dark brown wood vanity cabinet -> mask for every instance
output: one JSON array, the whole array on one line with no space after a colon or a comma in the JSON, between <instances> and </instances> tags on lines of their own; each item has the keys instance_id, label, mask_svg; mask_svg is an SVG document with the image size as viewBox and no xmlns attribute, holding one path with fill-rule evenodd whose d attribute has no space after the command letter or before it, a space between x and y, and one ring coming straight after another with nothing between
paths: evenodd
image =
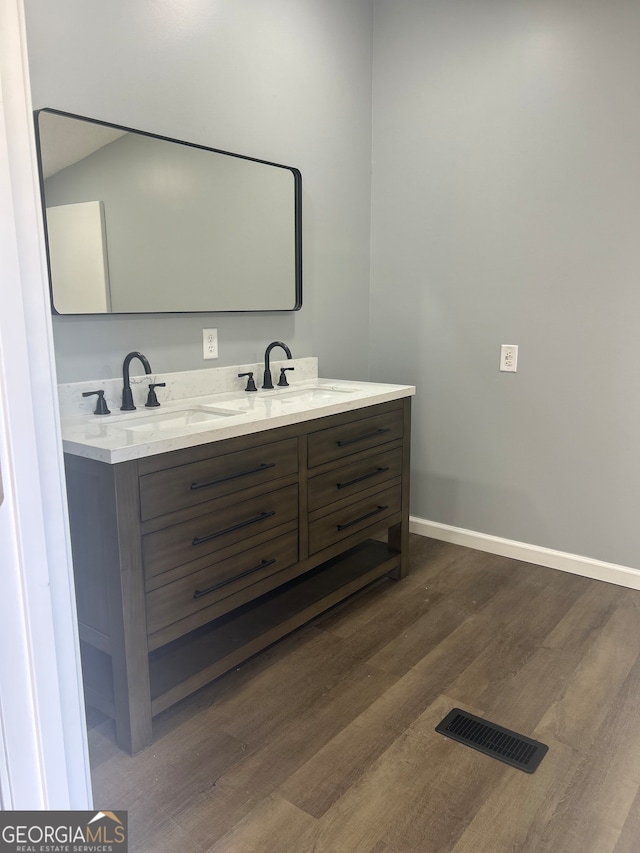
<instances>
[{"instance_id":1,"label":"dark brown wood vanity cabinet","mask_svg":"<svg viewBox=\"0 0 640 853\"><path fill-rule=\"evenodd\" d=\"M410 397L277 429L110 465L65 453L68 496L86 701L115 719L118 744L133 754L152 742L152 717L383 574L399 578L407 573L409 497Z\"/></svg>"}]
</instances>

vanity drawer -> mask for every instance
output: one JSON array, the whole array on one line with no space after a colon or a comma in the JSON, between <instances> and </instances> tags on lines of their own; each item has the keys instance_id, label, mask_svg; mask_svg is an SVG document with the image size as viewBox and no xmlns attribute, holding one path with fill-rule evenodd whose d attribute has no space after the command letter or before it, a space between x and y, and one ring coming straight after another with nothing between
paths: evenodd
<instances>
[{"instance_id":1,"label":"vanity drawer","mask_svg":"<svg viewBox=\"0 0 640 853\"><path fill-rule=\"evenodd\" d=\"M224 614L238 605L236 598L237 594L248 587L258 584L295 563L298 558L298 542L297 529L248 549L228 559L214 563L203 569L188 574L170 583L153 590L146 595L147 613L147 630L150 640L150 649L154 648ZM175 624L186 620L182 625Z\"/></svg>"},{"instance_id":2,"label":"vanity drawer","mask_svg":"<svg viewBox=\"0 0 640 853\"><path fill-rule=\"evenodd\" d=\"M402 447L350 457L349 461L325 473L319 474L308 481L308 495L309 511L311 512L334 502L382 484L401 475L402 471Z\"/></svg>"},{"instance_id":3,"label":"vanity drawer","mask_svg":"<svg viewBox=\"0 0 640 853\"><path fill-rule=\"evenodd\" d=\"M334 460L339 460L358 452L403 437L403 418L402 409L392 411L369 417L356 419L345 424L312 433L308 436L308 467L312 468Z\"/></svg>"},{"instance_id":4,"label":"vanity drawer","mask_svg":"<svg viewBox=\"0 0 640 853\"><path fill-rule=\"evenodd\" d=\"M298 468L297 440L294 438L215 456L204 460L143 475L139 479L141 516L143 521L234 493L250 487L296 473Z\"/></svg>"},{"instance_id":5,"label":"vanity drawer","mask_svg":"<svg viewBox=\"0 0 640 853\"><path fill-rule=\"evenodd\" d=\"M298 485L292 485L191 519L142 536L142 551L145 579L149 579L173 568L201 558L236 543L241 543L252 536L263 533L297 517L298 505Z\"/></svg>"},{"instance_id":6,"label":"vanity drawer","mask_svg":"<svg viewBox=\"0 0 640 853\"><path fill-rule=\"evenodd\" d=\"M400 512L401 506L401 484L375 492L355 502L350 502L340 508L312 521L309 525L309 553L313 554L361 531L371 529L372 531L388 523L389 517Z\"/></svg>"}]
</instances>

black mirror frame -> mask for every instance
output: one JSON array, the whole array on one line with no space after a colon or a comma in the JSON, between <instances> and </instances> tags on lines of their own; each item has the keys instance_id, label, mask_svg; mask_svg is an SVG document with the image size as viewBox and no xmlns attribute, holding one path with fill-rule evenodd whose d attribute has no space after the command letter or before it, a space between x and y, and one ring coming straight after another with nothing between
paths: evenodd
<instances>
[{"instance_id":1,"label":"black mirror frame","mask_svg":"<svg viewBox=\"0 0 640 853\"><path fill-rule=\"evenodd\" d=\"M236 153L129 127L106 121L52 108L44 107L34 111L35 138L46 252L49 283L50 299L52 314L58 316L89 317L137 316L156 315L168 316L175 315L243 314L286 313L300 310L302 306L302 176L299 169L270 161ZM294 180L294 232L295 274L295 303L292 308L280 309L254 309L158 312L119 312L63 314L57 311L54 304L48 232L46 216L44 178L42 164L42 144L38 119L41 113L45 113L88 122L124 132L129 132L214 153L222 154L240 159L288 170L292 173Z\"/></svg>"}]
</instances>

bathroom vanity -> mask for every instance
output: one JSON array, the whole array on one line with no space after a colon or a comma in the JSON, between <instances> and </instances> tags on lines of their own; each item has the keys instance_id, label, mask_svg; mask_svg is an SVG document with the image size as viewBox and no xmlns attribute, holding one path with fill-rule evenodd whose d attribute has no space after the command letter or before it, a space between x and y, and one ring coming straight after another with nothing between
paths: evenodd
<instances>
[{"instance_id":1,"label":"bathroom vanity","mask_svg":"<svg viewBox=\"0 0 640 853\"><path fill-rule=\"evenodd\" d=\"M152 717L382 575L400 578L407 572L411 387L312 379L293 384L290 388L244 395L237 391L171 402L153 416L143 409L131 417L83 415L63 424L71 532L86 701L115 719L118 745L134 754L152 742ZM186 411L203 419L187 423Z\"/></svg>"}]
</instances>

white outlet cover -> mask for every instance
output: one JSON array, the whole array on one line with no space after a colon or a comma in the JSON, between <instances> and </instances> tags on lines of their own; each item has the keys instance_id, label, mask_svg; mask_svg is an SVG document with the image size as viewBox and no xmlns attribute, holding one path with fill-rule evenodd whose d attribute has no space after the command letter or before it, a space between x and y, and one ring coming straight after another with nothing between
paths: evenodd
<instances>
[{"instance_id":1,"label":"white outlet cover","mask_svg":"<svg viewBox=\"0 0 640 853\"><path fill-rule=\"evenodd\" d=\"M203 329L203 359L218 359L218 336L217 329Z\"/></svg>"},{"instance_id":2,"label":"white outlet cover","mask_svg":"<svg viewBox=\"0 0 640 853\"><path fill-rule=\"evenodd\" d=\"M517 372L518 350L518 345L501 344L500 363L500 371L505 372Z\"/></svg>"}]
</instances>

